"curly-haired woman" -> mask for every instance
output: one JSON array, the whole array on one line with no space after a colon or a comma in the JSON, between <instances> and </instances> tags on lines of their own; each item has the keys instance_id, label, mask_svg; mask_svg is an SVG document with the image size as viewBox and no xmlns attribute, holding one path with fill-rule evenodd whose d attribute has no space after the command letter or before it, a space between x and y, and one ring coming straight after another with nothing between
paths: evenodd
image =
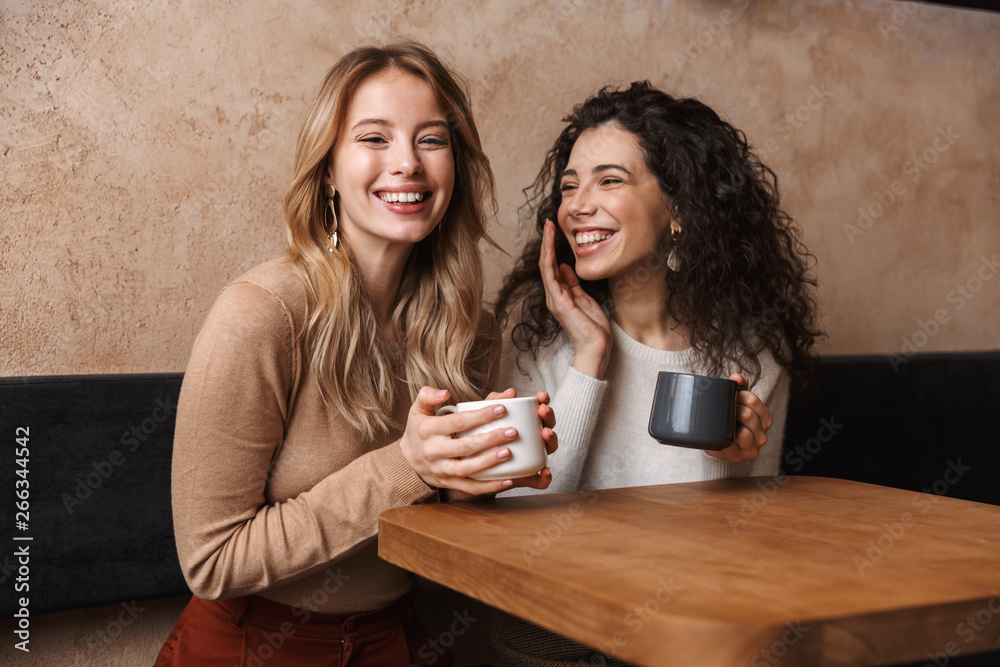
<instances>
[{"instance_id":1,"label":"curly-haired woman","mask_svg":"<svg viewBox=\"0 0 1000 667\"><path fill-rule=\"evenodd\" d=\"M521 390L539 385L549 391L560 420L560 452L550 460L554 479L549 491L701 480L777 472L789 385L806 383L814 364L811 348L818 335L805 249L779 203L776 176L751 151L743 134L698 100L675 98L641 81L621 91L605 89L576 107L548 155L534 185L531 206L539 229L501 289L495 311L502 326L513 318L511 362L503 381ZM660 445L645 432L656 375L662 370L722 376L738 374L753 390L741 393L735 444L710 456L700 451Z\"/></svg>"},{"instance_id":2,"label":"curly-haired woman","mask_svg":"<svg viewBox=\"0 0 1000 667\"><path fill-rule=\"evenodd\" d=\"M812 347L818 335L806 253L788 216L780 209L776 175L749 149L745 136L699 100L675 98L641 81L622 90L604 89L575 108L537 175L528 207L533 211L538 231L501 289L495 311L502 327L513 319L510 354L502 384L527 394L544 387L559 418L559 452L549 460L553 481L548 491L590 489L777 474L790 385L805 385L813 369ZM720 452L705 452L659 444L647 432L649 410L659 370L729 377L753 388L739 393L735 443ZM495 627L493 642L496 664L577 664L594 652L506 616Z\"/></svg>"}]
</instances>

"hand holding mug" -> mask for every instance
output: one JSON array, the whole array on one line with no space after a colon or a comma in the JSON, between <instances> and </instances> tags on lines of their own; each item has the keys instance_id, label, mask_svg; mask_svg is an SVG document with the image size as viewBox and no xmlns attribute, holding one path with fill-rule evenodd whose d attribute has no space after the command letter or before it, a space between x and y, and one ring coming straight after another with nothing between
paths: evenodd
<instances>
[{"instance_id":1,"label":"hand holding mug","mask_svg":"<svg viewBox=\"0 0 1000 667\"><path fill-rule=\"evenodd\" d=\"M742 375L732 374L728 380L689 374L663 371L659 373L648 428L650 435L664 444L702 449L712 456L734 462L756 459L760 449L767 441L767 431L773 423L769 410L755 394L744 388L748 383Z\"/></svg>"},{"instance_id":2,"label":"hand holding mug","mask_svg":"<svg viewBox=\"0 0 1000 667\"><path fill-rule=\"evenodd\" d=\"M482 402L473 408L449 414L436 415L434 410L448 400L448 391L423 387L410 409L405 430L400 442L404 456L424 482L432 486L457 490L470 495L493 493L516 486L548 487L552 477L542 461L540 474L512 480L509 474L495 479L482 479L484 471L514 458L509 446L519 438L518 428L508 425L489 426L507 416L508 408L501 402ZM541 392L534 400L538 401L535 432L544 431L541 435L545 450L554 451L558 442L553 431L554 417L550 407L541 404L549 399ZM456 433L461 433L460 437L451 437Z\"/></svg>"},{"instance_id":3,"label":"hand holding mug","mask_svg":"<svg viewBox=\"0 0 1000 667\"><path fill-rule=\"evenodd\" d=\"M767 443L767 432L773 424L773 419L769 410L760 398L748 389L741 389L737 395L736 421L733 444L723 450L706 452L715 457L734 462L757 459L760 448ZM748 386L748 380L740 374L733 374L728 378L742 387Z\"/></svg>"},{"instance_id":4,"label":"hand holding mug","mask_svg":"<svg viewBox=\"0 0 1000 667\"><path fill-rule=\"evenodd\" d=\"M516 429L517 435L502 448L496 448L497 454L505 448L510 455L486 469L469 475L475 480L505 480L535 476L545 466L547 459L547 448L542 436L543 424L539 416L541 408L538 397L508 397L466 402L445 406L437 410L437 415L458 414L490 408L494 410L502 406L506 412L493 423L488 423L456 433L458 438L485 434L496 428ZM483 455L492 453L488 449Z\"/></svg>"}]
</instances>

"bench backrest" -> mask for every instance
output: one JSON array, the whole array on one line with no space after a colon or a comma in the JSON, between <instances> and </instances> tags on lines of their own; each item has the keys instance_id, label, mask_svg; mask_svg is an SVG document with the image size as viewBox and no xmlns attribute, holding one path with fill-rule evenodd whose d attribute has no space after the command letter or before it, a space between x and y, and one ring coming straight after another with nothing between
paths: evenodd
<instances>
[{"instance_id":1,"label":"bench backrest","mask_svg":"<svg viewBox=\"0 0 1000 667\"><path fill-rule=\"evenodd\" d=\"M821 361L817 388L810 395L792 397L787 421L782 468L785 473L840 478L1000 505L1000 431L993 412L1000 403L1000 352L918 354L910 357L878 355L825 357Z\"/></svg>"},{"instance_id":2,"label":"bench backrest","mask_svg":"<svg viewBox=\"0 0 1000 667\"><path fill-rule=\"evenodd\" d=\"M0 432L9 451L18 449L17 437L25 437L29 455L2 467L3 489L16 489L17 480L28 479L28 517L19 516L11 501L2 504L2 541L17 548L30 545L29 600L32 614L188 593L176 557L170 502L170 471L175 412L182 374L141 375L0 378ZM828 357L821 359L818 387L810 396L793 396L786 427L783 469L785 473L837 477L1000 505L1000 485L996 485L1000 444L992 411L1000 402L1000 352L915 355L899 364L884 356ZM19 565L12 554L0 561L0 583L13 589ZM20 594L2 597L3 613L13 613ZM23 518L26 529L17 528Z\"/></svg>"},{"instance_id":3,"label":"bench backrest","mask_svg":"<svg viewBox=\"0 0 1000 667\"><path fill-rule=\"evenodd\" d=\"M14 611L10 605L27 596L32 614L179 594L189 591L180 571L174 543L170 498L170 470L176 406L182 374L151 374L147 375L0 378L0 429L7 452L14 450L19 437L27 446L27 457L8 457L2 473L4 489L14 489L18 480L27 479L28 510L23 517L8 499L3 505L3 541L14 548L4 550L0 576L15 596L2 595L4 614ZM12 553L26 545L30 551L28 589L19 591L9 582L18 576L19 563Z\"/></svg>"}]
</instances>

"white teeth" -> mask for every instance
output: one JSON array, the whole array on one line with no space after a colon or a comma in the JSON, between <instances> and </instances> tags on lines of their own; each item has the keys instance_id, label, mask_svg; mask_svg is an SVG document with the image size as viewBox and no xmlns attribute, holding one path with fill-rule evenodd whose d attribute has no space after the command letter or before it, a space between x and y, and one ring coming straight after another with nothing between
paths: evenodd
<instances>
[{"instance_id":1,"label":"white teeth","mask_svg":"<svg viewBox=\"0 0 1000 667\"><path fill-rule=\"evenodd\" d=\"M575 241L578 246L586 245L602 241L610 237L612 234L608 232L591 232L587 233L579 233L575 234Z\"/></svg>"},{"instance_id":2,"label":"white teeth","mask_svg":"<svg viewBox=\"0 0 1000 667\"><path fill-rule=\"evenodd\" d=\"M408 203L421 202L424 197L424 192L382 192L378 195L380 199L388 203Z\"/></svg>"}]
</instances>

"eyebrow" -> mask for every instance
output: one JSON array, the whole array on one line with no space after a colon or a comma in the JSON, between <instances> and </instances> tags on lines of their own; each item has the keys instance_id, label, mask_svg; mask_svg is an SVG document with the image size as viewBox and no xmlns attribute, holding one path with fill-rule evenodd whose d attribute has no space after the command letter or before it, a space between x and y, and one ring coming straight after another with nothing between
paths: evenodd
<instances>
[{"instance_id":1,"label":"eyebrow","mask_svg":"<svg viewBox=\"0 0 1000 667\"><path fill-rule=\"evenodd\" d=\"M362 126L369 125L373 125L385 127L392 127L392 124L388 120L376 118L369 118L361 120L351 127L352 131ZM419 131L429 127L441 127L450 131L450 127L446 121L442 120L430 120L419 124L416 129Z\"/></svg>"},{"instance_id":2,"label":"eyebrow","mask_svg":"<svg viewBox=\"0 0 1000 667\"><path fill-rule=\"evenodd\" d=\"M597 174L603 171L611 170L612 169L621 171L627 174L631 177L633 174L629 170L622 166L617 164L601 164L594 167L592 171L593 174ZM567 169L562 172L561 177L572 176L577 176L577 172L571 169Z\"/></svg>"}]
</instances>

